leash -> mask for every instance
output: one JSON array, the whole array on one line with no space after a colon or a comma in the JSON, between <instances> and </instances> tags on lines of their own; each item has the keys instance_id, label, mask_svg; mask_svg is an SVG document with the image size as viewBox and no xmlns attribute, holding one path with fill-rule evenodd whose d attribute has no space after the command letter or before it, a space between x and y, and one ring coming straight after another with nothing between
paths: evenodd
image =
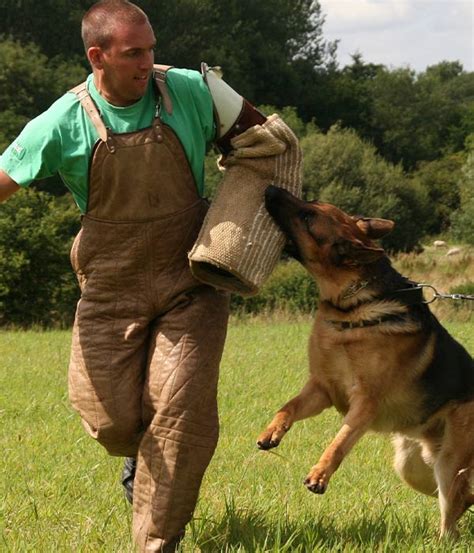
<instances>
[{"instance_id":1,"label":"leash","mask_svg":"<svg viewBox=\"0 0 474 553\"><path fill-rule=\"evenodd\" d=\"M384 300L395 300L401 302L407 306L419 304L428 304L432 303L437 299L474 300L474 295L462 294L445 294L439 293L435 287L429 284L419 283L408 281L412 286L395 290L390 293L375 299ZM398 313L390 313L374 319L365 319L354 321L326 320L326 322L337 328L340 332L348 329L363 328L371 326L375 326L385 322L402 322L405 316ZM341 298L347 299L355 295L370 284L372 280L365 280L359 282L353 283L345 292ZM434 296L430 299L426 300L422 290L426 288L430 289Z\"/></svg>"},{"instance_id":2,"label":"leash","mask_svg":"<svg viewBox=\"0 0 474 553\"><path fill-rule=\"evenodd\" d=\"M438 292L435 287L429 284L421 284L421 283L416 286L420 289L426 288L430 289L433 293L433 297L428 300L424 300L423 303L428 304L433 303L435 300L440 299L464 300L474 300L474 295L462 294L443 294Z\"/></svg>"}]
</instances>

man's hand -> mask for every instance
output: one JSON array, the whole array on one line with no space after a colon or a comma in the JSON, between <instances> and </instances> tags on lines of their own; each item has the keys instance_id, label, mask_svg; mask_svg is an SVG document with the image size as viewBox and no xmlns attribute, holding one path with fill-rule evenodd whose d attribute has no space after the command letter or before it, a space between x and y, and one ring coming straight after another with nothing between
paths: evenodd
<instances>
[{"instance_id":1,"label":"man's hand","mask_svg":"<svg viewBox=\"0 0 474 553\"><path fill-rule=\"evenodd\" d=\"M0 203L4 201L20 189L20 186L14 181L4 172L0 169Z\"/></svg>"}]
</instances>

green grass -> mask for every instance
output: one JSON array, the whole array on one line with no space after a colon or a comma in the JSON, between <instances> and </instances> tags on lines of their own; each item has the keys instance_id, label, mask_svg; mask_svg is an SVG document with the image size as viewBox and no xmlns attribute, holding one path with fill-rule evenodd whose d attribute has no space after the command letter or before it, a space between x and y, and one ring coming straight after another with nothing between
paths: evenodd
<instances>
[{"instance_id":1,"label":"green grass","mask_svg":"<svg viewBox=\"0 0 474 553\"><path fill-rule=\"evenodd\" d=\"M325 496L315 496L304 489L302 480L337 430L341 418L332 409L317 418L298 423L275 452L259 452L255 446L256 436L269 421L278 407L298 391L307 377L306 345L310 323L304 320L288 322L283 320L232 322L222 365L219 397L221 421L221 436L218 448L204 480L199 504L183 545L183 552L230 552L397 551L469 551L474 541L474 513L466 513L461 522L462 537L457 545L439 543L437 539L438 509L436 501L418 494L400 482L391 469L391 447L388 438L371 434L361 440L333 478ZM0 482L0 551L30 552L133 552L130 529L131 513L118 484L122 461L108 456L83 431L77 416L70 409L67 398L67 370L70 337L68 332L2 332L0 336L0 445L2 453L2 476ZM473 352L474 348L474 323L448 323L447 328Z\"/></svg>"}]
</instances>

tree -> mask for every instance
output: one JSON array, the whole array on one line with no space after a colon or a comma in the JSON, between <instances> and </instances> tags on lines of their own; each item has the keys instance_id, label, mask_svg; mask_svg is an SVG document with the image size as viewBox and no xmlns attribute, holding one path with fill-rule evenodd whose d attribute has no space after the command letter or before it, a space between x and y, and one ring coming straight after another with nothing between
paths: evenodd
<instances>
[{"instance_id":1,"label":"tree","mask_svg":"<svg viewBox=\"0 0 474 553\"><path fill-rule=\"evenodd\" d=\"M414 169L420 160L429 161L440 158L443 154L460 151L467 135L474 130L471 126L474 122L474 73L465 73L457 62L442 62L418 75L411 69L405 68L390 71L384 68L378 72L371 85L372 103L371 124L372 128L371 137L378 150L385 158L394 163L403 162L405 169Z\"/></svg>"},{"instance_id":2,"label":"tree","mask_svg":"<svg viewBox=\"0 0 474 553\"><path fill-rule=\"evenodd\" d=\"M0 38L0 114L7 113L12 113L24 120L29 120L48 108L51 104L55 100L72 86L78 83L86 77L86 71L79 65L62 61L58 58L48 59L34 43L20 43L18 40ZM15 135L19 129L15 129Z\"/></svg>"},{"instance_id":3,"label":"tree","mask_svg":"<svg viewBox=\"0 0 474 553\"><path fill-rule=\"evenodd\" d=\"M148 13L158 39L157 57L160 61L184 67L198 68L202 60L209 64L222 66L225 80L248 99L258 104L272 104L277 106L294 105L299 96L306 91L302 87L302 77L309 72L315 73L317 68L323 67L333 59L332 45L323 40L322 29L324 20L319 2L315 0L268 0L262 3L251 0L199 0L136 1ZM166 13L166 20L161 16Z\"/></svg>"},{"instance_id":4,"label":"tree","mask_svg":"<svg viewBox=\"0 0 474 553\"><path fill-rule=\"evenodd\" d=\"M361 54L356 53L352 57L352 63L341 70L333 68L326 72L319 85L320 90L318 103L314 105L312 115L322 130L327 130L334 124L355 129L360 135L369 140L373 140L373 131L371 123L373 104L373 96L371 92L371 86L379 71L383 69L382 65L367 63L363 61Z\"/></svg>"},{"instance_id":5,"label":"tree","mask_svg":"<svg viewBox=\"0 0 474 553\"><path fill-rule=\"evenodd\" d=\"M10 325L25 327L37 324L46 326L71 324L79 290L69 264L69 250L75 233L79 227L79 220L76 209L69 197L54 199L49 195L31 190L25 190L19 192L5 203L0 205L0 325Z\"/></svg>"},{"instance_id":6,"label":"tree","mask_svg":"<svg viewBox=\"0 0 474 553\"><path fill-rule=\"evenodd\" d=\"M2 39L0 43L0 153L8 146L20 132L27 122L46 109L61 95L70 88L85 78L86 73L83 67L77 64L68 63L58 58L50 60L42 53L37 45L32 43L23 44L11 39ZM56 194L63 194L66 190L59 178L55 177L37 184L42 188Z\"/></svg>"},{"instance_id":7,"label":"tree","mask_svg":"<svg viewBox=\"0 0 474 553\"><path fill-rule=\"evenodd\" d=\"M323 18L318 0L267 0L263 2L247 0L136 0L136 4L143 8L149 17L158 39L157 58L158 62L197 69L202 61L223 67L226 80L237 90L255 103L268 103L280 106L295 105L300 96L309 92L302 84L318 69L334 61L335 45L325 42L322 34ZM44 0L39 11L34 0L17 0L13 2L0 0L0 19L3 33L23 42L36 42L41 52L51 58L58 57L87 67L80 35L80 22L83 14L94 2L90 0Z\"/></svg>"},{"instance_id":8,"label":"tree","mask_svg":"<svg viewBox=\"0 0 474 553\"><path fill-rule=\"evenodd\" d=\"M393 166L377 155L374 147L360 139L354 131L333 126L327 134L315 132L308 133L301 141L304 155L304 193L306 198L331 202L350 214L391 219L396 223L394 231L383 240L384 246L393 251L409 251L415 248L425 232L424 223L429 212L428 197L425 189L416 182L410 181L404 174L400 166Z\"/></svg>"},{"instance_id":9,"label":"tree","mask_svg":"<svg viewBox=\"0 0 474 553\"><path fill-rule=\"evenodd\" d=\"M466 161L462 168L462 174L459 182L460 196L460 207L452 216L451 220L452 224L451 229L451 233L455 239L462 240L474 245L474 134L467 138L467 149L468 153Z\"/></svg>"},{"instance_id":10,"label":"tree","mask_svg":"<svg viewBox=\"0 0 474 553\"><path fill-rule=\"evenodd\" d=\"M417 171L412 173L412 178L420 183L426 190L431 208L425 223L427 233L435 235L448 230L451 224L451 216L460 206L461 197L459 183L462 175L461 169L465 160L465 154L449 154L437 160L429 162L421 162Z\"/></svg>"},{"instance_id":11,"label":"tree","mask_svg":"<svg viewBox=\"0 0 474 553\"><path fill-rule=\"evenodd\" d=\"M49 58L53 58L59 56L73 63L81 63L84 57L80 31L80 23L83 14L96 0L42 0L40 6L36 0L0 0L0 17L1 27L0 32L25 44L33 42L37 45L41 52Z\"/></svg>"}]
</instances>

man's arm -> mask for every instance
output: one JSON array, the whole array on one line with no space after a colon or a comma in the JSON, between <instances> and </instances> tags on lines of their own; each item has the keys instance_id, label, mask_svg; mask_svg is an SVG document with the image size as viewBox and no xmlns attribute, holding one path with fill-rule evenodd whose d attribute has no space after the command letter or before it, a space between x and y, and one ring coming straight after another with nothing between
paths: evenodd
<instances>
[{"instance_id":1,"label":"man's arm","mask_svg":"<svg viewBox=\"0 0 474 553\"><path fill-rule=\"evenodd\" d=\"M20 186L5 173L4 171L0 170L0 203L4 201L20 189Z\"/></svg>"}]
</instances>

